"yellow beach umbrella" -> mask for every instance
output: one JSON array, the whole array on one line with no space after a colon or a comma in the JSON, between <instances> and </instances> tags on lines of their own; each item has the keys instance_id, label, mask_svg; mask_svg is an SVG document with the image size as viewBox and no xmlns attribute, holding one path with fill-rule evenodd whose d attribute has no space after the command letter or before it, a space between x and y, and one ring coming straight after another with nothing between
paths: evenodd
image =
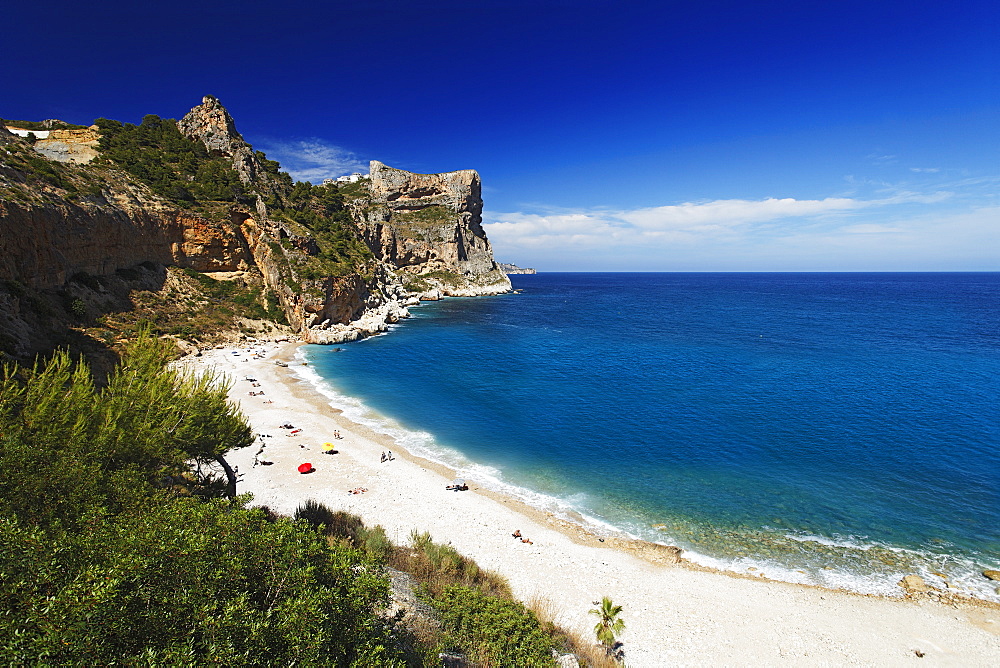
<instances>
[{"instance_id":1,"label":"yellow beach umbrella","mask_svg":"<svg viewBox=\"0 0 1000 668\"><path fill-rule=\"evenodd\" d=\"M335 445L329 442L327 442L323 444L324 451L325 450L331 450L335 449Z\"/></svg>"}]
</instances>

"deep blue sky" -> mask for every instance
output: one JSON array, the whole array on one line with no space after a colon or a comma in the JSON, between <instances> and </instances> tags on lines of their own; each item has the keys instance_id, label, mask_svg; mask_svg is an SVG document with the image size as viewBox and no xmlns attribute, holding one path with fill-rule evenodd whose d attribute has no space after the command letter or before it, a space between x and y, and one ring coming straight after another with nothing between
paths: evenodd
<instances>
[{"instance_id":1,"label":"deep blue sky","mask_svg":"<svg viewBox=\"0 0 1000 668\"><path fill-rule=\"evenodd\" d=\"M300 177L315 181L353 170L373 159L421 173L473 168L483 175L487 230L499 258L547 270L1000 270L1000 3L982 0L946 2L689 2L372 0L280 3L182 2L139 8L130 2L70 3L55 0L31 9L26 2L6 9L0 45L7 56L0 117L54 118L85 124L100 116L136 122L146 113L178 118L210 92L228 107L245 137Z\"/></svg>"}]
</instances>

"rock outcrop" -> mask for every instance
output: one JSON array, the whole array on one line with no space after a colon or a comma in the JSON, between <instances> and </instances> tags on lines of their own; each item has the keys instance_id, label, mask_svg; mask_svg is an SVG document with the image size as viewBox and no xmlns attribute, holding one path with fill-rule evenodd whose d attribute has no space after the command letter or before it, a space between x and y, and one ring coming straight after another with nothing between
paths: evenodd
<instances>
[{"instance_id":1,"label":"rock outcrop","mask_svg":"<svg viewBox=\"0 0 1000 668\"><path fill-rule=\"evenodd\" d=\"M234 169L243 183L255 189L259 195L265 196L275 194L275 185L267 173L253 148L236 129L235 121L218 99L210 94L202 98L202 103L194 107L182 118L177 122L179 131L188 138L202 142L208 150L214 154L230 158ZM262 200L258 198L258 207L260 215L266 215Z\"/></svg>"},{"instance_id":2,"label":"rock outcrop","mask_svg":"<svg viewBox=\"0 0 1000 668\"><path fill-rule=\"evenodd\" d=\"M370 197L354 203L364 239L377 258L399 268L420 293L462 296L503 293L510 290L510 282L494 260L491 247L482 226L481 182L477 171L467 170L437 174L417 174L389 167L378 161L371 161L369 183Z\"/></svg>"},{"instance_id":3,"label":"rock outcrop","mask_svg":"<svg viewBox=\"0 0 1000 668\"><path fill-rule=\"evenodd\" d=\"M99 155L98 147L99 133L95 125L89 128L55 129L49 130L47 138L36 141L33 147L35 151L52 160L65 163L87 164ZM49 121L56 123L60 121Z\"/></svg>"},{"instance_id":4,"label":"rock outcrop","mask_svg":"<svg viewBox=\"0 0 1000 668\"><path fill-rule=\"evenodd\" d=\"M182 266L199 271L231 271L247 268L248 262L239 231L226 221L213 220L169 206L143 186L125 178L104 183L103 196L67 201L54 187L51 192L35 190L35 198L28 200L0 199L0 279L16 281L36 289L58 287L77 274L107 275L143 262Z\"/></svg>"},{"instance_id":5,"label":"rock outcrop","mask_svg":"<svg viewBox=\"0 0 1000 668\"><path fill-rule=\"evenodd\" d=\"M259 164L255 157L251 146L236 129L235 121L215 96L204 96L201 104L193 108L177 123L179 131L188 138L201 141L210 152L232 158L234 167L245 185L255 183L259 172Z\"/></svg>"},{"instance_id":6,"label":"rock outcrop","mask_svg":"<svg viewBox=\"0 0 1000 668\"><path fill-rule=\"evenodd\" d=\"M919 576L911 574L904 576L898 584L904 591L907 597L931 592L932 588Z\"/></svg>"},{"instance_id":7,"label":"rock outcrop","mask_svg":"<svg viewBox=\"0 0 1000 668\"><path fill-rule=\"evenodd\" d=\"M217 99L208 95L176 124L182 135L203 143L210 153L228 158L247 191L256 196L256 207L231 204L226 212L217 203L201 214L174 205L115 167L66 164L57 175L30 174L27 143L0 127L0 157L0 269L0 278L39 289L56 288L77 274L103 276L146 262L210 272L254 271L279 301L290 323L307 342L339 343L379 332L405 316L419 298L497 294L510 290L510 281L495 262L480 219L483 205L479 175L472 170L430 175L414 174L372 162L372 175L351 192L352 233L370 249L373 259L345 274L317 278L313 258L322 251L309 228L284 216L271 217L266 202L292 188L287 175L281 175L240 134L232 117ZM98 137L90 130L53 130L54 141L97 149ZM89 162L47 153L41 153L60 162Z\"/></svg>"},{"instance_id":8,"label":"rock outcrop","mask_svg":"<svg viewBox=\"0 0 1000 668\"><path fill-rule=\"evenodd\" d=\"M529 275L536 274L536 270L532 268L521 268L516 265L507 263L498 263L501 270L508 275L513 274L520 274Z\"/></svg>"}]
</instances>

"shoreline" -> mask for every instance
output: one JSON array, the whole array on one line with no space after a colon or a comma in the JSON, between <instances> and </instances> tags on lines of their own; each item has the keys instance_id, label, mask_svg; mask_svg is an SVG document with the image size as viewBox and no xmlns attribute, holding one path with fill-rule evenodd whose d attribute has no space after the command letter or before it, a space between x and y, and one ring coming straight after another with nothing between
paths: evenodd
<instances>
[{"instance_id":1,"label":"shoreline","mask_svg":"<svg viewBox=\"0 0 1000 668\"><path fill-rule=\"evenodd\" d=\"M445 491L455 472L442 464L408 453L392 437L351 421L307 380L273 363L277 358L293 365L299 343L255 344L267 348L266 359L254 359L231 348L208 350L202 358L186 357L177 365L195 369L211 366L227 374L234 384L229 397L240 406L256 433L271 434L249 448L226 455L240 475L239 493L253 492L254 502L290 515L298 504L310 498L358 515L369 525L381 524L394 542L406 545L411 530L428 531L436 541L449 543L483 567L506 576L515 595L522 600L546 599L556 608L556 622L589 637L594 623L587 612L605 594L624 607L627 629L623 637L628 665L657 665L667 661L695 665L726 663L896 663L917 657L916 653L966 665L989 665L1000 653L1000 605L944 594L941 604L925 596L912 599L879 596L784 582L677 561L675 553L657 544L615 536L597 536L586 528L471 481L469 492ZM247 376L257 379L264 396L251 398ZM295 467L302 462L311 462L317 472L300 476ZM264 442L262 458L275 464L254 467L254 454ZM303 431L293 437L277 426L288 421ZM509 537L516 528L534 542L528 546ZM322 443L334 442L339 454L323 455ZM393 449L396 460L380 463L380 452ZM368 490L358 495L347 492L360 486ZM343 440L332 439L334 429L342 432Z\"/></svg>"}]
</instances>

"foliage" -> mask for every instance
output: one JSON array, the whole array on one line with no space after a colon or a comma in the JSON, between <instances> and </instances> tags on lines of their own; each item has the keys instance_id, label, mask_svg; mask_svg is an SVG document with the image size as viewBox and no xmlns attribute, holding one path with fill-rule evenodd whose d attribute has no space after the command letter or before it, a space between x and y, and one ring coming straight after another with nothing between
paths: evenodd
<instances>
[{"instance_id":1,"label":"foliage","mask_svg":"<svg viewBox=\"0 0 1000 668\"><path fill-rule=\"evenodd\" d=\"M268 201L269 210L273 216L304 226L316 241L319 251L310 264L299 271L303 278L313 280L327 276L341 276L372 257L370 250L360 238L337 185L326 185L314 186L308 182L296 182L283 196L275 195Z\"/></svg>"},{"instance_id":2,"label":"foliage","mask_svg":"<svg viewBox=\"0 0 1000 668\"><path fill-rule=\"evenodd\" d=\"M491 596L475 588L453 585L448 587L431 602L441 615L442 625L447 631L451 640L469 654L474 661L489 666L553 666L551 638L546 634L534 613L517 601Z\"/></svg>"},{"instance_id":3,"label":"foliage","mask_svg":"<svg viewBox=\"0 0 1000 668\"><path fill-rule=\"evenodd\" d=\"M417 577L430 595L437 596L448 586L456 584L469 587L474 587L488 594L508 598L512 597L508 584L504 578L498 574L480 569L474 561L463 556L451 546L433 542L429 533L414 530L409 537L412 550L397 550L393 557L392 565Z\"/></svg>"},{"instance_id":4,"label":"foliage","mask_svg":"<svg viewBox=\"0 0 1000 668\"><path fill-rule=\"evenodd\" d=\"M66 352L58 352L47 362L25 371L5 366L0 377L0 435L4 446L0 452L0 511L41 525L56 520L62 524L79 522L89 508L119 509L132 501L134 490L158 487L190 470L189 462L209 462L227 450L252 444L252 432L240 413L227 402L226 385L211 373L199 376L183 375L164 366L169 353L166 346L145 332L129 346L124 359L103 388L97 389L86 365L74 362Z\"/></svg>"},{"instance_id":5,"label":"foliage","mask_svg":"<svg viewBox=\"0 0 1000 668\"><path fill-rule=\"evenodd\" d=\"M217 280L205 274L189 269L184 269L183 272L198 283L207 298L216 303L227 302L235 307L234 314L249 318L260 319L266 319L270 316L268 304L261 304L261 292L238 280Z\"/></svg>"},{"instance_id":6,"label":"foliage","mask_svg":"<svg viewBox=\"0 0 1000 668\"><path fill-rule=\"evenodd\" d=\"M363 526L362 520L358 517L344 511L334 511L324 504L310 499L298 506L294 515L295 519L303 519L323 534L329 536L342 539L353 545L356 541L358 532Z\"/></svg>"},{"instance_id":7,"label":"foliage","mask_svg":"<svg viewBox=\"0 0 1000 668\"><path fill-rule=\"evenodd\" d=\"M336 184L338 191L344 198L349 200L366 199L371 196L370 179L360 179L359 181L353 182L341 182Z\"/></svg>"},{"instance_id":8,"label":"foliage","mask_svg":"<svg viewBox=\"0 0 1000 668\"><path fill-rule=\"evenodd\" d=\"M202 142L186 138L179 132L175 119L162 119L155 115L146 115L139 126L101 118L94 121L102 133L99 143L101 162L114 164L150 186L154 192L179 204L189 206L197 201L250 202L246 190L227 158L211 155Z\"/></svg>"},{"instance_id":9,"label":"foliage","mask_svg":"<svg viewBox=\"0 0 1000 668\"><path fill-rule=\"evenodd\" d=\"M241 509L220 501L209 502L162 497L111 518L90 516L86 531L67 533L47 532L10 517L0 518L0 553L4 575L0 584L5 615L0 615L0 650L10 664L102 664L325 665L373 665L372 659L390 659L378 665L392 665L386 627L373 613L387 602L387 584L350 549L330 544L319 536L287 520L268 522L261 511Z\"/></svg>"},{"instance_id":10,"label":"foliage","mask_svg":"<svg viewBox=\"0 0 1000 668\"><path fill-rule=\"evenodd\" d=\"M401 665L389 625L377 615L388 599L387 580L358 551L324 538L303 523L244 508L249 496L232 502L186 496L190 460L204 460L252 441L250 429L238 412L226 403L226 386L213 376L191 377L165 368L166 350L146 332L132 345L104 388L97 389L87 368L62 352L26 371L4 366L0 379L0 539L0 652L10 665L196 665Z\"/></svg>"},{"instance_id":11,"label":"foliage","mask_svg":"<svg viewBox=\"0 0 1000 668\"><path fill-rule=\"evenodd\" d=\"M216 334L243 328L240 318L267 320L287 325L287 320L275 294L265 290L261 276L250 274L230 280L218 280L194 270L171 267L165 270L172 277L160 291L134 290L130 295L130 308L106 313L97 320L106 331L121 332L130 337L144 325L148 325L154 333L197 339L203 341L210 340ZM134 270L127 269L121 277L125 280Z\"/></svg>"},{"instance_id":12,"label":"foliage","mask_svg":"<svg viewBox=\"0 0 1000 668\"><path fill-rule=\"evenodd\" d=\"M616 639L625 629L625 623L620 617L622 610L622 606L614 605L609 597L603 597L599 608L590 610L589 613L599 616L600 620L595 626L595 631L598 641L610 649L615 643Z\"/></svg>"},{"instance_id":13,"label":"foliage","mask_svg":"<svg viewBox=\"0 0 1000 668\"><path fill-rule=\"evenodd\" d=\"M320 533L333 540L361 550L375 563L385 563L394 549L381 526L369 528L364 525L360 517L344 511L334 511L322 503L309 499L299 505L294 514L295 519L306 521Z\"/></svg>"}]
</instances>

